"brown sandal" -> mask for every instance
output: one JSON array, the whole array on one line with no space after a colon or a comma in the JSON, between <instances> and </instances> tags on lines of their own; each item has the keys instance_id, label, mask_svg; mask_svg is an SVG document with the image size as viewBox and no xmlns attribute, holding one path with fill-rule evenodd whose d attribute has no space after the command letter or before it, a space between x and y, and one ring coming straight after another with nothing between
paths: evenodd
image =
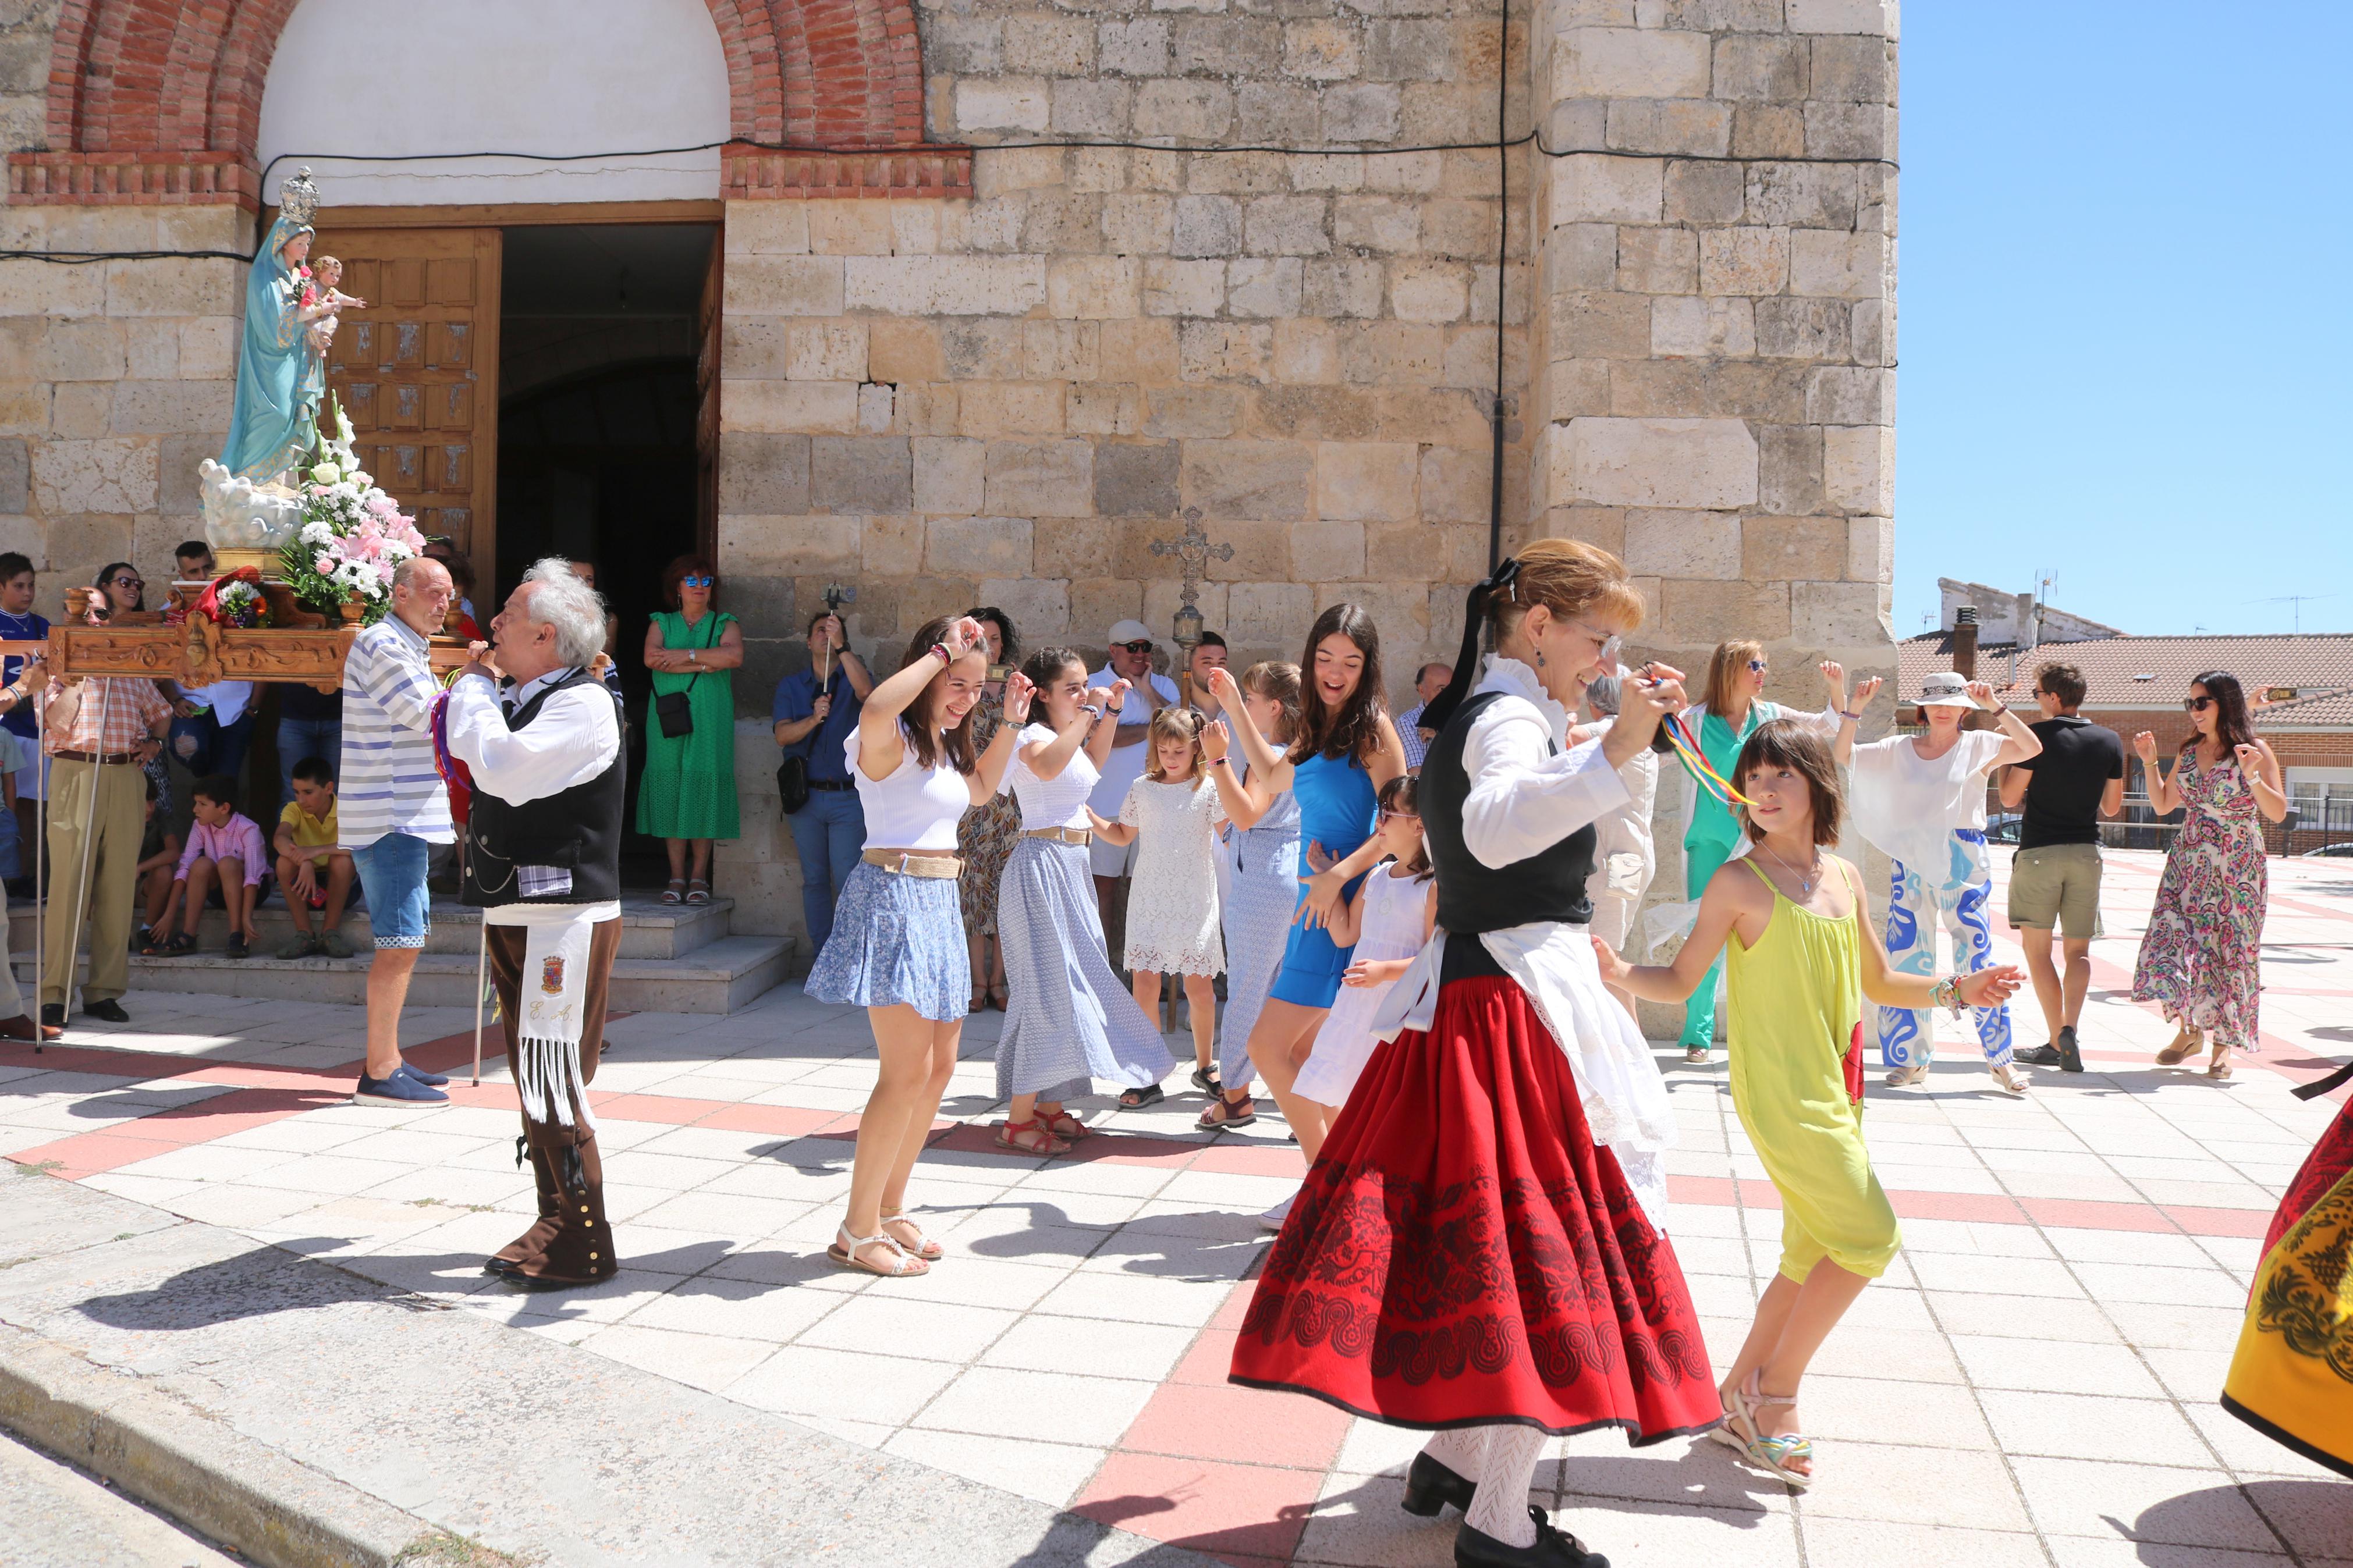
<instances>
[{"instance_id":1,"label":"brown sandal","mask_svg":"<svg viewBox=\"0 0 2353 1568\"><path fill-rule=\"evenodd\" d=\"M1250 1125L1256 1120L1254 1101L1250 1095L1244 1093L1237 1101L1219 1094L1200 1114L1196 1126L1203 1130L1215 1131Z\"/></svg>"},{"instance_id":2,"label":"brown sandal","mask_svg":"<svg viewBox=\"0 0 2353 1568\"><path fill-rule=\"evenodd\" d=\"M2158 1053L2155 1059L2158 1066L2179 1066L2200 1049L2202 1043L2199 1032L2184 1027L2179 1030L2173 1042Z\"/></svg>"},{"instance_id":3,"label":"brown sandal","mask_svg":"<svg viewBox=\"0 0 2353 1568\"><path fill-rule=\"evenodd\" d=\"M2232 1076L2232 1067L2229 1058L2229 1048L2218 1042L2212 1047L2211 1058L2206 1071L2206 1076L2216 1081L2228 1081Z\"/></svg>"},{"instance_id":4,"label":"brown sandal","mask_svg":"<svg viewBox=\"0 0 2353 1568\"><path fill-rule=\"evenodd\" d=\"M994 1141L998 1146L1018 1152L1050 1157L1067 1152L1071 1145L1054 1133L1043 1121L1033 1117L1030 1121L1017 1122L1008 1118L997 1131Z\"/></svg>"}]
</instances>

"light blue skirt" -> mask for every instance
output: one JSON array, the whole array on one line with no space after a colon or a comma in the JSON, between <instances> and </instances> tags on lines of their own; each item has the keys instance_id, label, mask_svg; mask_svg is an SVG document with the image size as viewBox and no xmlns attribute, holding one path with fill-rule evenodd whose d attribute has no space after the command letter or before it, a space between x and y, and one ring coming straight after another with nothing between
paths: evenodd
<instances>
[{"instance_id":1,"label":"light blue skirt","mask_svg":"<svg viewBox=\"0 0 2353 1568\"><path fill-rule=\"evenodd\" d=\"M971 974L955 879L919 878L889 871L862 860L851 871L837 904L833 931L804 984L805 994L818 1001L872 1007L911 1004L921 1016L935 1022L962 1022L967 1015Z\"/></svg>"},{"instance_id":2,"label":"light blue skirt","mask_svg":"<svg viewBox=\"0 0 2353 1568\"><path fill-rule=\"evenodd\" d=\"M1036 1093L1051 1104L1091 1092L1098 1080L1127 1089L1158 1082L1173 1063L1165 1041L1113 970L1107 959L1088 847L1027 837L1018 839L1002 874L997 902L997 932L1003 950L1009 1000L997 1056L998 1096Z\"/></svg>"}]
</instances>

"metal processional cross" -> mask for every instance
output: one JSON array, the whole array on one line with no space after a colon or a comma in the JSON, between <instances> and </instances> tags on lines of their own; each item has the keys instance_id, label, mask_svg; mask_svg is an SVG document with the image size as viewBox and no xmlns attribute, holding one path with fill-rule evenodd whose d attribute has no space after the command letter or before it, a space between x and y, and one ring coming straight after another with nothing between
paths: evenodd
<instances>
[{"instance_id":1,"label":"metal processional cross","mask_svg":"<svg viewBox=\"0 0 2353 1568\"><path fill-rule=\"evenodd\" d=\"M1235 551L1229 542L1212 546L1201 524L1201 510L1196 506L1183 511L1187 530L1178 539L1154 541L1149 547L1155 555L1177 557L1183 566L1179 606L1174 620L1175 639L1181 648L1180 689L1187 705L1192 704L1190 668L1192 649L1199 644L1203 618L1197 606L1198 589L1209 560L1231 561Z\"/></svg>"}]
</instances>

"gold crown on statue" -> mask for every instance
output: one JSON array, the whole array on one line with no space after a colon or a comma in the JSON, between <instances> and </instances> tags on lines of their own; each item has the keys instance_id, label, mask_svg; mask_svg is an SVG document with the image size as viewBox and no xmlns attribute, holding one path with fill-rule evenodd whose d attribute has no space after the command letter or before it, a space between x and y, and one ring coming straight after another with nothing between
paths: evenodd
<instances>
[{"instance_id":1,"label":"gold crown on statue","mask_svg":"<svg viewBox=\"0 0 2353 1568\"><path fill-rule=\"evenodd\" d=\"M283 216L299 225L309 225L314 217L319 203L319 195L307 166L281 185L280 213Z\"/></svg>"}]
</instances>

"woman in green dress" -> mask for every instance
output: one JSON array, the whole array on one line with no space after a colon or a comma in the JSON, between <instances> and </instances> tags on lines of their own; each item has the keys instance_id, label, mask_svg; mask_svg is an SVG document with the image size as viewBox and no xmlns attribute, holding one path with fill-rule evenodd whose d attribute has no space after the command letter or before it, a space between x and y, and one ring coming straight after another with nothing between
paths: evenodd
<instances>
[{"instance_id":1,"label":"woman in green dress","mask_svg":"<svg viewBox=\"0 0 2353 1568\"><path fill-rule=\"evenodd\" d=\"M674 559L664 573L664 600L672 608L653 614L644 642L644 660L652 677L656 708L645 727L647 749L636 814L637 831L664 838L670 875L662 903L708 904L712 840L739 837L733 750L733 671L744 662L740 624L715 605L721 584L712 563L698 553ZM660 704L670 693L684 693L692 728L684 734L670 734L661 720Z\"/></svg>"}]
</instances>

